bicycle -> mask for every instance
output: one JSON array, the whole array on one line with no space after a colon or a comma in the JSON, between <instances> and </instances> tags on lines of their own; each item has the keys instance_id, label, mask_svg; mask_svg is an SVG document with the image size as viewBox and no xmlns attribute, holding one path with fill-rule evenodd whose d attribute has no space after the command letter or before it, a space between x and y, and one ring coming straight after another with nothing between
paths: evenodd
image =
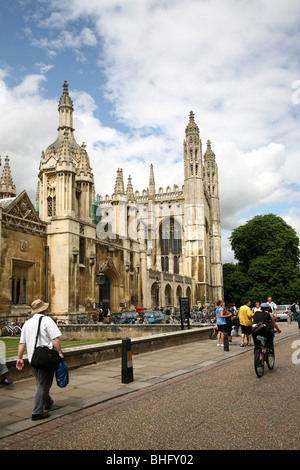
<instances>
[{"instance_id":1,"label":"bicycle","mask_svg":"<svg viewBox=\"0 0 300 470\"><path fill-rule=\"evenodd\" d=\"M2 331L2 335L5 336L20 336L21 334L21 328L17 325L10 324L6 321L3 321L2 324L3 324Z\"/></svg>"},{"instance_id":2,"label":"bicycle","mask_svg":"<svg viewBox=\"0 0 300 470\"><path fill-rule=\"evenodd\" d=\"M256 374L260 379L263 376L264 372L264 363L266 362L268 369L271 370L274 368L275 362L275 358L274 345L272 351L268 350L265 346L266 338L262 336L257 336L260 342L260 345L254 349L254 366Z\"/></svg>"},{"instance_id":3,"label":"bicycle","mask_svg":"<svg viewBox=\"0 0 300 470\"><path fill-rule=\"evenodd\" d=\"M218 333L218 327L217 325L213 325L212 327L212 331L211 329L209 333L209 338L212 339L217 339Z\"/></svg>"}]
</instances>

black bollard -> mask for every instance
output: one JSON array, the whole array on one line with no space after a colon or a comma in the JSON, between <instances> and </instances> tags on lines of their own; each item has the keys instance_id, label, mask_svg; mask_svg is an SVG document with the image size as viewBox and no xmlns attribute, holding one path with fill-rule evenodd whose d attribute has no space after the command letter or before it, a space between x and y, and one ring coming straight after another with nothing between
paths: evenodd
<instances>
[{"instance_id":1,"label":"black bollard","mask_svg":"<svg viewBox=\"0 0 300 470\"><path fill-rule=\"evenodd\" d=\"M224 351L229 351L229 345L228 334L226 333L224 333Z\"/></svg>"},{"instance_id":2,"label":"black bollard","mask_svg":"<svg viewBox=\"0 0 300 470\"><path fill-rule=\"evenodd\" d=\"M123 339L122 340L122 383L129 383L133 381L133 368L132 359L131 342L130 338L125 338Z\"/></svg>"}]
</instances>

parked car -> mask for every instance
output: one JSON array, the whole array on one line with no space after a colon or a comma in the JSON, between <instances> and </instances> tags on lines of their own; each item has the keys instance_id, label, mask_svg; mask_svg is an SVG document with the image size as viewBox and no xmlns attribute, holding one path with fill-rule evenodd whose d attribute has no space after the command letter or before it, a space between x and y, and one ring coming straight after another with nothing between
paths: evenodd
<instances>
[{"instance_id":1,"label":"parked car","mask_svg":"<svg viewBox=\"0 0 300 470\"><path fill-rule=\"evenodd\" d=\"M137 313L138 312L122 312L120 317L116 319L115 323L120 324L126 324L141 323L142 317L142 315Z\"/></svg>"},{"instance_id":2,"label":"parked car","mask_svg":"<svg viewBox=\"0 0 300 470\"><path fill-rule=\"evenodd\" d=\"M280 320L287 320L287 315L288 313L291 314L291 305L286 304L284 305L277 305L277 319Z\"/></svg>"},{"instance_id":3,"label":"parked car","mask_svg":"<svg viewBox=\"0 0 300 470\"><path fill-rule=\"evenodd\" d=\"M158 323L169 323L169 319L167 315L160 311L145 311L147 312L143 312L143 323L149 324Z\"/></svg>"}]
</instances>

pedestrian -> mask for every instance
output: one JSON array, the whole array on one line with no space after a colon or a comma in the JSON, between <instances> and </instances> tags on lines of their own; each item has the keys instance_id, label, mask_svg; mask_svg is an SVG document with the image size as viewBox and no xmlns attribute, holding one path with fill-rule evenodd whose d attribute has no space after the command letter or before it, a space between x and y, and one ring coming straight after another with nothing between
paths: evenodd
<instances>
[{"instance_id":1,"label":"pedestrian","mask_svg":"<svg viewBox=\"0 0 300 470\"><path fill-rule=\"evenodd\" d=\"M217 318L216 322L218 327L217 344L217 346L224 346L224 333L227 333L228 331L227 318L231 317L233 315L224 310L223 306L223 302L219 299L217 302L217 307L216 312Z\"/></svg>"},{"instance_id":2,"label":"pedestrian","mask_svg":"<svg viewBox=\"0 0 300 470\"><path fill-rule=\"evenodd\" d=\"M106 323L110 323L110 318L111 312L110 305L104 312L104 322Z\"/></svg>"},{"instance_id":3,"label":"pedestrian","mask_svg":"<svg viewBox=\"0 0 300 470\"><path fill-rule=\"evenodd\" d=\"M232 315L230 318L229 315L226 319L228 331L228 338L229 342L232 342L232 333L231 333L234 326L234 317L235 305L234 303L230 303L228 306L228 312L232 314Z\"/></svg>"},{"instance_id":4,"label":"pedestrian","mask_svg":"<svg viewBox=\"0 0 300 470\"><path fill-rule=\"evenodd\" d=\"M12 381L8 379L6 375L9 371L7 365L6 366L5 355L6 357L5 350L5 343L2 341L0 341L0 383L3 385L11 385L12 383Z\"/></svg>"},{"instance_id":5,"label":"pedestrian","mask_svg":"<svg viewBox=\"0 0 300 470\"><path fill-rule=\"evenodd\" d=\"M268 303L271 310L270 310L273 315L275 320L276 320L277 316L277 305L272 301L272 297L268 297L268 299L267 303Z\"/></svg>"},{"instance_id":6,"label":"pedestrian","mask_svg":"<svg viewBox=\"0 0 300 470\"><path fill-rule=\"evenodd\" d=\"M61 333L56 324L51 318L47 316L47 312L49 304L37 299L31 303L33 317L26 321L22 329L18 351L18 355L16 368L21 371L24 366L23 355L26 345L28 358L30 364L34 350L37 331L40 318L43 317L41 323L39 336L37 346L46 346L57 350L62 359L63 355L61 348L60 339ZM46 370L33 367L34 373L36 380L36 389L33 406L32 417L33 421L44 419L50 416L48 412L54 403L49 394L52 385L54 374L54 370Z\"/></svg>"},{"instance_id":7,"label":"pedestrian","mask_svg":"<svg viewBox=\"0 0 300 470\"><path fill-rule=\"evenodd\" d=\"M246 335L247 338L247 346L251 346L252 321L252 318L254 314L250 309L251 301L247 300L240 308L238 313L239 321L241 328L242 331L241 336L241 347L245 347L244 341Z\"/></svg>"},{"instance_id":8,"label":"pedestrian","mask_svg":"<svg viewBox=\"0 0 300 470\"><path fill-rule=\"evenodd\" d=\"M260 311L260 302L255 302L255 308L254 306L252 310L254 314L256 311Z\"/></svg>"},{"instance_id":9,"label":"pedestrian","mask_svg":"<svg viewBox=\"0 0 300 470\"><path fill-rule=\"evenodd\" d=\"M260 341L256 336L262 336L266 338L266 347L268 351L273 351L273 342L274 334L273 330L275 327L278 333L282 332L278 327L275 321L273 314L269 310L269 303L262 303L260 307L261 309L256 311L253 318L252 332L255 348L258 348L260 345ZM263 329L256 333L255 328L261 321L264 325Z\"/></svg>"},{"instance_id":10,"label":"pedestrian","mask_svg":"<svg viewBox=\"0 0 300 470\"><path fill-rule=\"evenodd\" d=\"M8 374L8 369L5 363L5 359L1 357L0 358L0 373L1 379L0 383L3 385L11 385L13 382L6 377L7 372Z\"/></svg>"},{"instance_id":11,"label":"pedestrian","mask_svg":"<svg viewBox=\"0 0 300 470\"><path fill-rule=\"evenodd\" d=\"M292 319L292 321L296 321L298 320L299 308L299 302L297 301L293 303L291 307Z\"/></svg>"},{"instance_id":12,"label":"pedestrian","mask_svg":"<svg viewBox=\"0 0 300 470\"><path fill-rule=\"evenodd\" d=\"M170 306L168 306L166 310L166 314L168 317L168 318L170 322L171 311Z\"/></svg>"}]
</instances>

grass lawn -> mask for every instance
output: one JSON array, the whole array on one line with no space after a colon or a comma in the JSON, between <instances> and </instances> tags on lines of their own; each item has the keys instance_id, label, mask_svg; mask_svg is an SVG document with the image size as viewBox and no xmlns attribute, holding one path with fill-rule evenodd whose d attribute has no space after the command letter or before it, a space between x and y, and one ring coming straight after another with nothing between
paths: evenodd
<instances>
[{"instance_id":1,"label":"grass lawn","mask_svg":"<svg viewBox=\"0 0 300 470\"><path fill-rule=\"evenodd\" d=\"M0 341L3 341L5 344L5 348L6 358L10 357L17 356L17 351L20 338L16 337L0 337ZM69 348L81 346L94 344L106 342L105 340L91 341L63 341L62 339L61 344L63 350ZM24 353L25 355L26 353L26 348Z\"/></svg>"}]
</instances>

